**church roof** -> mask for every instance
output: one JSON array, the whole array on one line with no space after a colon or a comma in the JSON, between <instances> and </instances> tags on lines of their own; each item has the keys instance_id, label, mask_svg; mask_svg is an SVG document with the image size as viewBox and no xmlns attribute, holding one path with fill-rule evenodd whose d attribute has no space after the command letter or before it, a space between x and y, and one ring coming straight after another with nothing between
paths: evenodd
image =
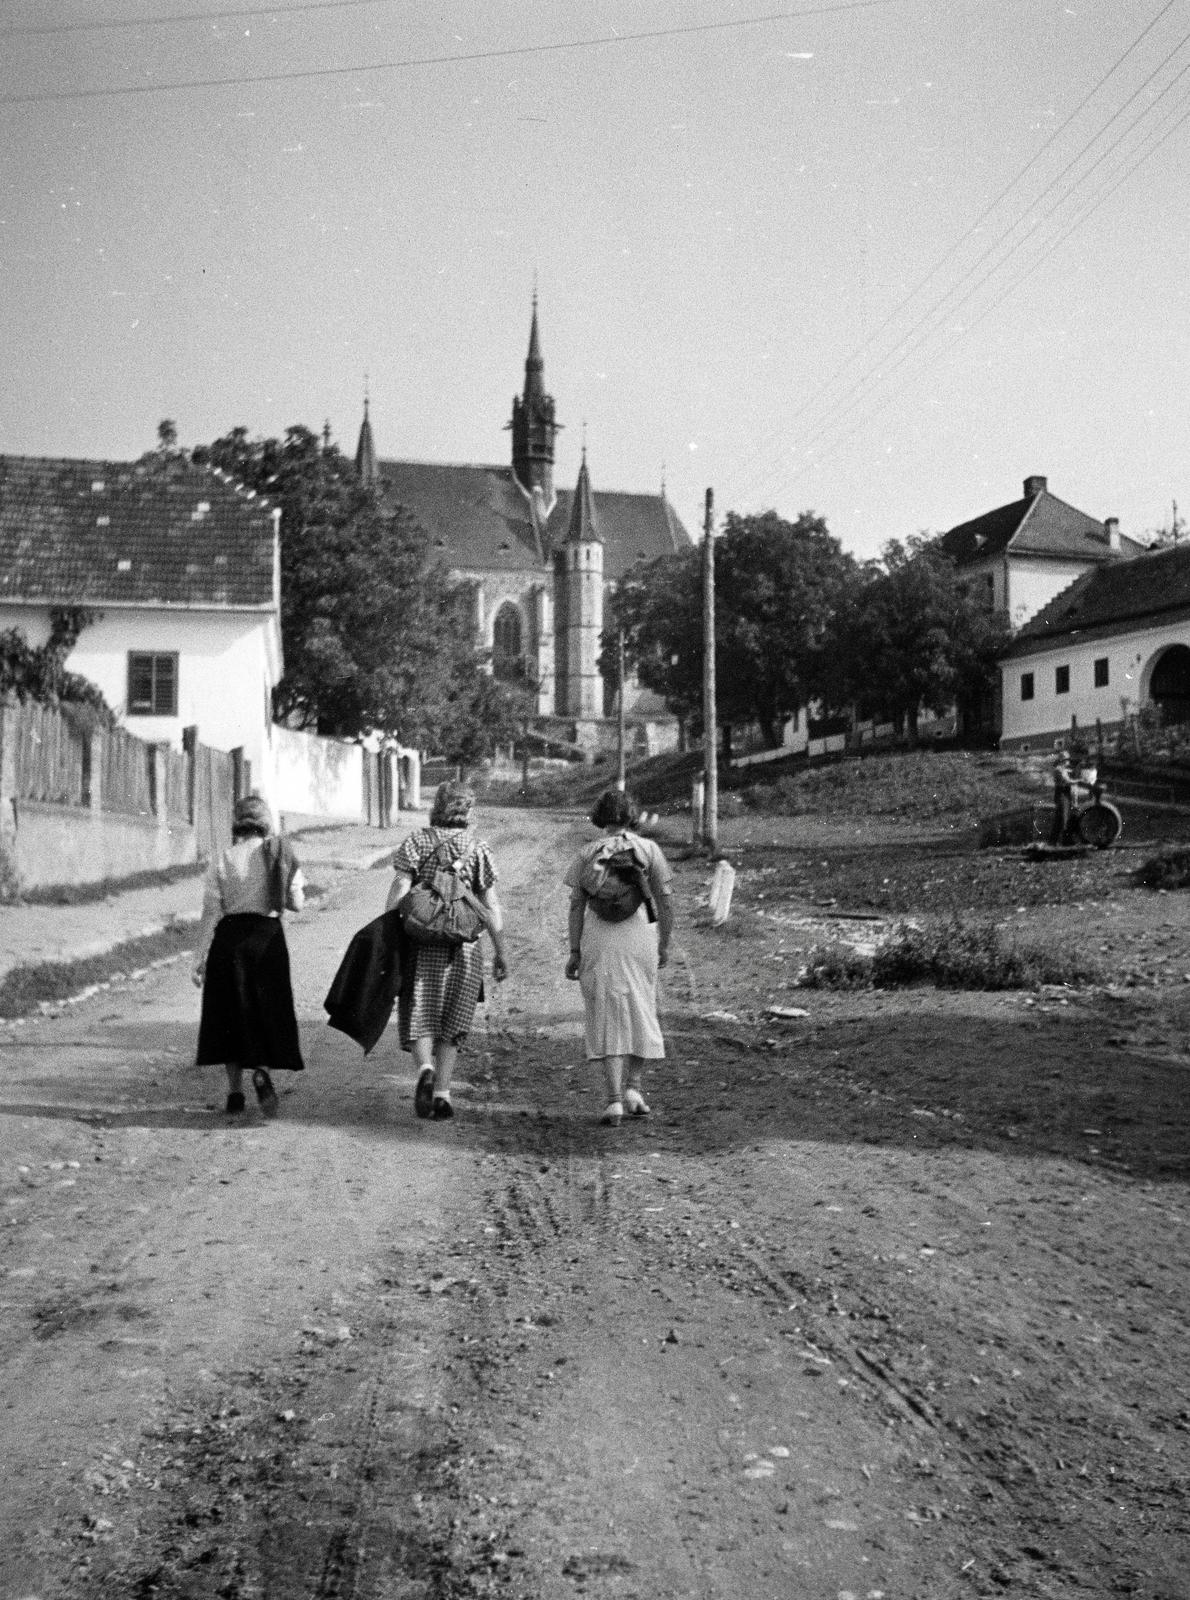
<instances>
[{"instance_id":1,"label":"church roof","mask_svg":"<svg viewBox=\"0 0 1190 1600\"><path fill-rule=\"evenodd\" d=\"M572 496L567 532L567 543L579 543L602 542L594 504L594 499L584 450L575 492Z\"/></svg>"},{"instance_id":2,"label":"church roof","mask_svg":"<svg viewBox=\"0 0 1190 1600\"><path fill-rule=\"evenodd\" d=\"M1083 638L1105 637L1190 615L1190 544L1144 552L1134 558L1085 572L1022 627L1004 655L1026 655L1078 637Z\"/></svg>"},{"instance_id":3,"label":"church roof","mask_svg":"<svg viewBox=\"0 0 1190 1600\"><path fill-rule=\"evenodd\" d=\"M380 460L379 471L386 499L409 510L429 533L431 545L450 567L471 571L515 571L531 567L544 569L527 499L509 467ZM604 548L604 577L615 581L637 562L690 547L691 539L663 494L592 490L593 509ZM559 492L544 528L546 544L552 549L565 542L570 523L573 492Z\"/></svg>"},{"instance_id":4,"label":"church roof","mask_svg":"<svg viewBox=\"0 0 1190 1600\"><path fill-rule=\"evenodd\" d=\"M258 609L274 606L275 520L270 502L238 487L215 469L196 466L182 458L149 456L134 462L0 456L0 600L53 604L140 605Z\"/></svg>"},{"instance_id":5,"label":"church roof","mask_svg":"<svg viewBox=\"0 0 1190 1600\"><path fill-rule=\"evenodd\" d=\"M1135 554L1142 548L1132 540L1122 539L1120 551L1111 549L1106 525L1049 493L1045 477L1036 476L1025 480L1025 496L951 528L941 539L942 546L960 568L991 557L1004 555L1110 563Z\"/></svg>"}]
</instances>

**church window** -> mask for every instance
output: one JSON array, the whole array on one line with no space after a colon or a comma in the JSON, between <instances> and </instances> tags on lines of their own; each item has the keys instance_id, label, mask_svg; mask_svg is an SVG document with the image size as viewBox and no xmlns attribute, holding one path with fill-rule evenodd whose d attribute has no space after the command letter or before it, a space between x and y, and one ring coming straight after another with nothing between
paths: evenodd
<instances>
[{"instance_id":1,"label":"church window","mask_svg":"<svg viewBox=\"0 0 1190 1600\"><path fill-rule=\"evenodd\" d=\"M515 681L523 678L525 669L521 614L519 610L513 603L505 603L498 611L494 620L493 639L493 671L497 678L506 681Z\"/></svg>"}]
</instances>

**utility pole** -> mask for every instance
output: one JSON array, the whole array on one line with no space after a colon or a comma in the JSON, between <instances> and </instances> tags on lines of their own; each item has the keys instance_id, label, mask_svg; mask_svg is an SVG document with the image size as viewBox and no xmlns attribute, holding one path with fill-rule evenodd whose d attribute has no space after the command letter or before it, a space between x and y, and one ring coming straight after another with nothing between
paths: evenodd
<instances>
[{"instance_id":1,"label":"utility pole","mask_svg":"<svg viewBox=\"0 0 1190 1600\"><path fill-rule=\"evenodd\" d=\"M623 793L626 788L626 721L625 698L625 641L624 630L620 627L617 640L618 658L618 764L617 789Z\"/></svg>"},{"instance_id":2,"label":"utility pole","mask_svg":"<svg viewBox=\"0 0 1190 1600\"><path fill-rule=\"evenodd\" d=\"M708 849L713 855L717 848L718 802L716 688L715 663L715 608L713 530L713 489L706 489L703 552L703 637L704 659L703 688L704 750L704 774L705 792L703 838Z\"/></svg>"}]
</instances>

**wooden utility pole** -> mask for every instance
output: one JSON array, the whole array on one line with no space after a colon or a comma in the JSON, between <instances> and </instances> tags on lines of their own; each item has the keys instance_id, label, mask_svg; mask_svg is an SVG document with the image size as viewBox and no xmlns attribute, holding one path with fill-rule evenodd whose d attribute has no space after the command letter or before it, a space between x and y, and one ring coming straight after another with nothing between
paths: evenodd
<instances>
[{"instance_id":1,"label":"wooden utility pole","mask_svg":"<svg viewBox=\"0 0 1190 1600\"><path fill-rule=\"evenodd\" d=\"M712 855L717 847L718 802L716 686L715 665L715 608L713 530L713 489L709 487L706 491L703 554L703 637L704 659L703 689L704 751L704 782L705 786L703 840Z\"/></svg>"},{"instance_id":2,"label":"wooden utility pole","mask_svg":"<svg viewBox=\"0 0 1190 1600\"><path fill-rule=\"evenodd\" d=\"M618 652L618 763L617 789L623 793L626 788L626 721L625 698L625 640L623 628L618 630Z\"/></svg>"}]
</instances>

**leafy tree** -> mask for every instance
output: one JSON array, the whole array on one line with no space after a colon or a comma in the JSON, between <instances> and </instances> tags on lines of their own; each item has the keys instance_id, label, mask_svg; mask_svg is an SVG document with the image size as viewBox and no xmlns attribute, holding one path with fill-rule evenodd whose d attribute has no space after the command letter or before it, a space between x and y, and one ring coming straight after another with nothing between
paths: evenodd
<instances>
[{"instance_id":1,"label":"leafy tree","mask_svg":"<svg viewBox=\"0 0 1190 1600\"><path fill-rule=\"evenodd\" d=\"M464 705L483 703L482 670L475 654L470 592L450 584L445 568L430 559L429 541L423 529L404 508L390 506L359 485L353 465L325 438L299 425L288 429L283 440L252 440L241 427L193 454L273 500L281 509L282 632L286 669L275 695L275 712L283 719L327 735L353 737L373 728L411 745L442 747L443 727L457 725Z\"/></svg>"},{"instance_id":2,"label":"leafy tree","mask_svg":"<svg viewBox=\"0 0 1190 1600\"><path fill-rule=\"evenodd\" d=\"M771 511L754 517L730 513L715 546L716 675L718 714L725 724L757 721L772 745L779 742L781 722L814 697L833 698L826 643L834 616L857 581L857 567L819 517L806 511L791 523ZM662 557L629 572L612 601L613 627L607 641L614 644L615 630L624 627L626 655L644 686L664 695L675 714L688 714L701 706L703 646L701 548Z\"/></svg>"},{"instance_id":3,"label":"leafy tree","mask_svg":"<svg viewBox=\"0 0 1190 1600\"><path fill-rule=\"evenodd\" d=\"M51 610L51 631L46 643L39 647L31 647L22 629L12 628L0 632L0 697L10 692L20 700L32 699L46 704L88 707L102 724L113 725L115 717L99 688L83 676L66 670L64 664L84 628L94 620L94 614L81 608L65 607Z\"/></svg>"},{"instance_id":4,"label":"leafy tree","mask_svg":"<svg viewBox=\"0 0 1190 1600\"><path fill-rule=\"evenodd\" d=\"M893 540L884 546L880 563L871 565L834 631L830 648L839 680L859 703L903 721L911 738L915 737L920 707L942 713L957 704L961 710L973 708L991 692L996 662L1010 636L1006 619L968 591L938 541L917 536L904 544Z\"/></svg>"}]
</instances>

